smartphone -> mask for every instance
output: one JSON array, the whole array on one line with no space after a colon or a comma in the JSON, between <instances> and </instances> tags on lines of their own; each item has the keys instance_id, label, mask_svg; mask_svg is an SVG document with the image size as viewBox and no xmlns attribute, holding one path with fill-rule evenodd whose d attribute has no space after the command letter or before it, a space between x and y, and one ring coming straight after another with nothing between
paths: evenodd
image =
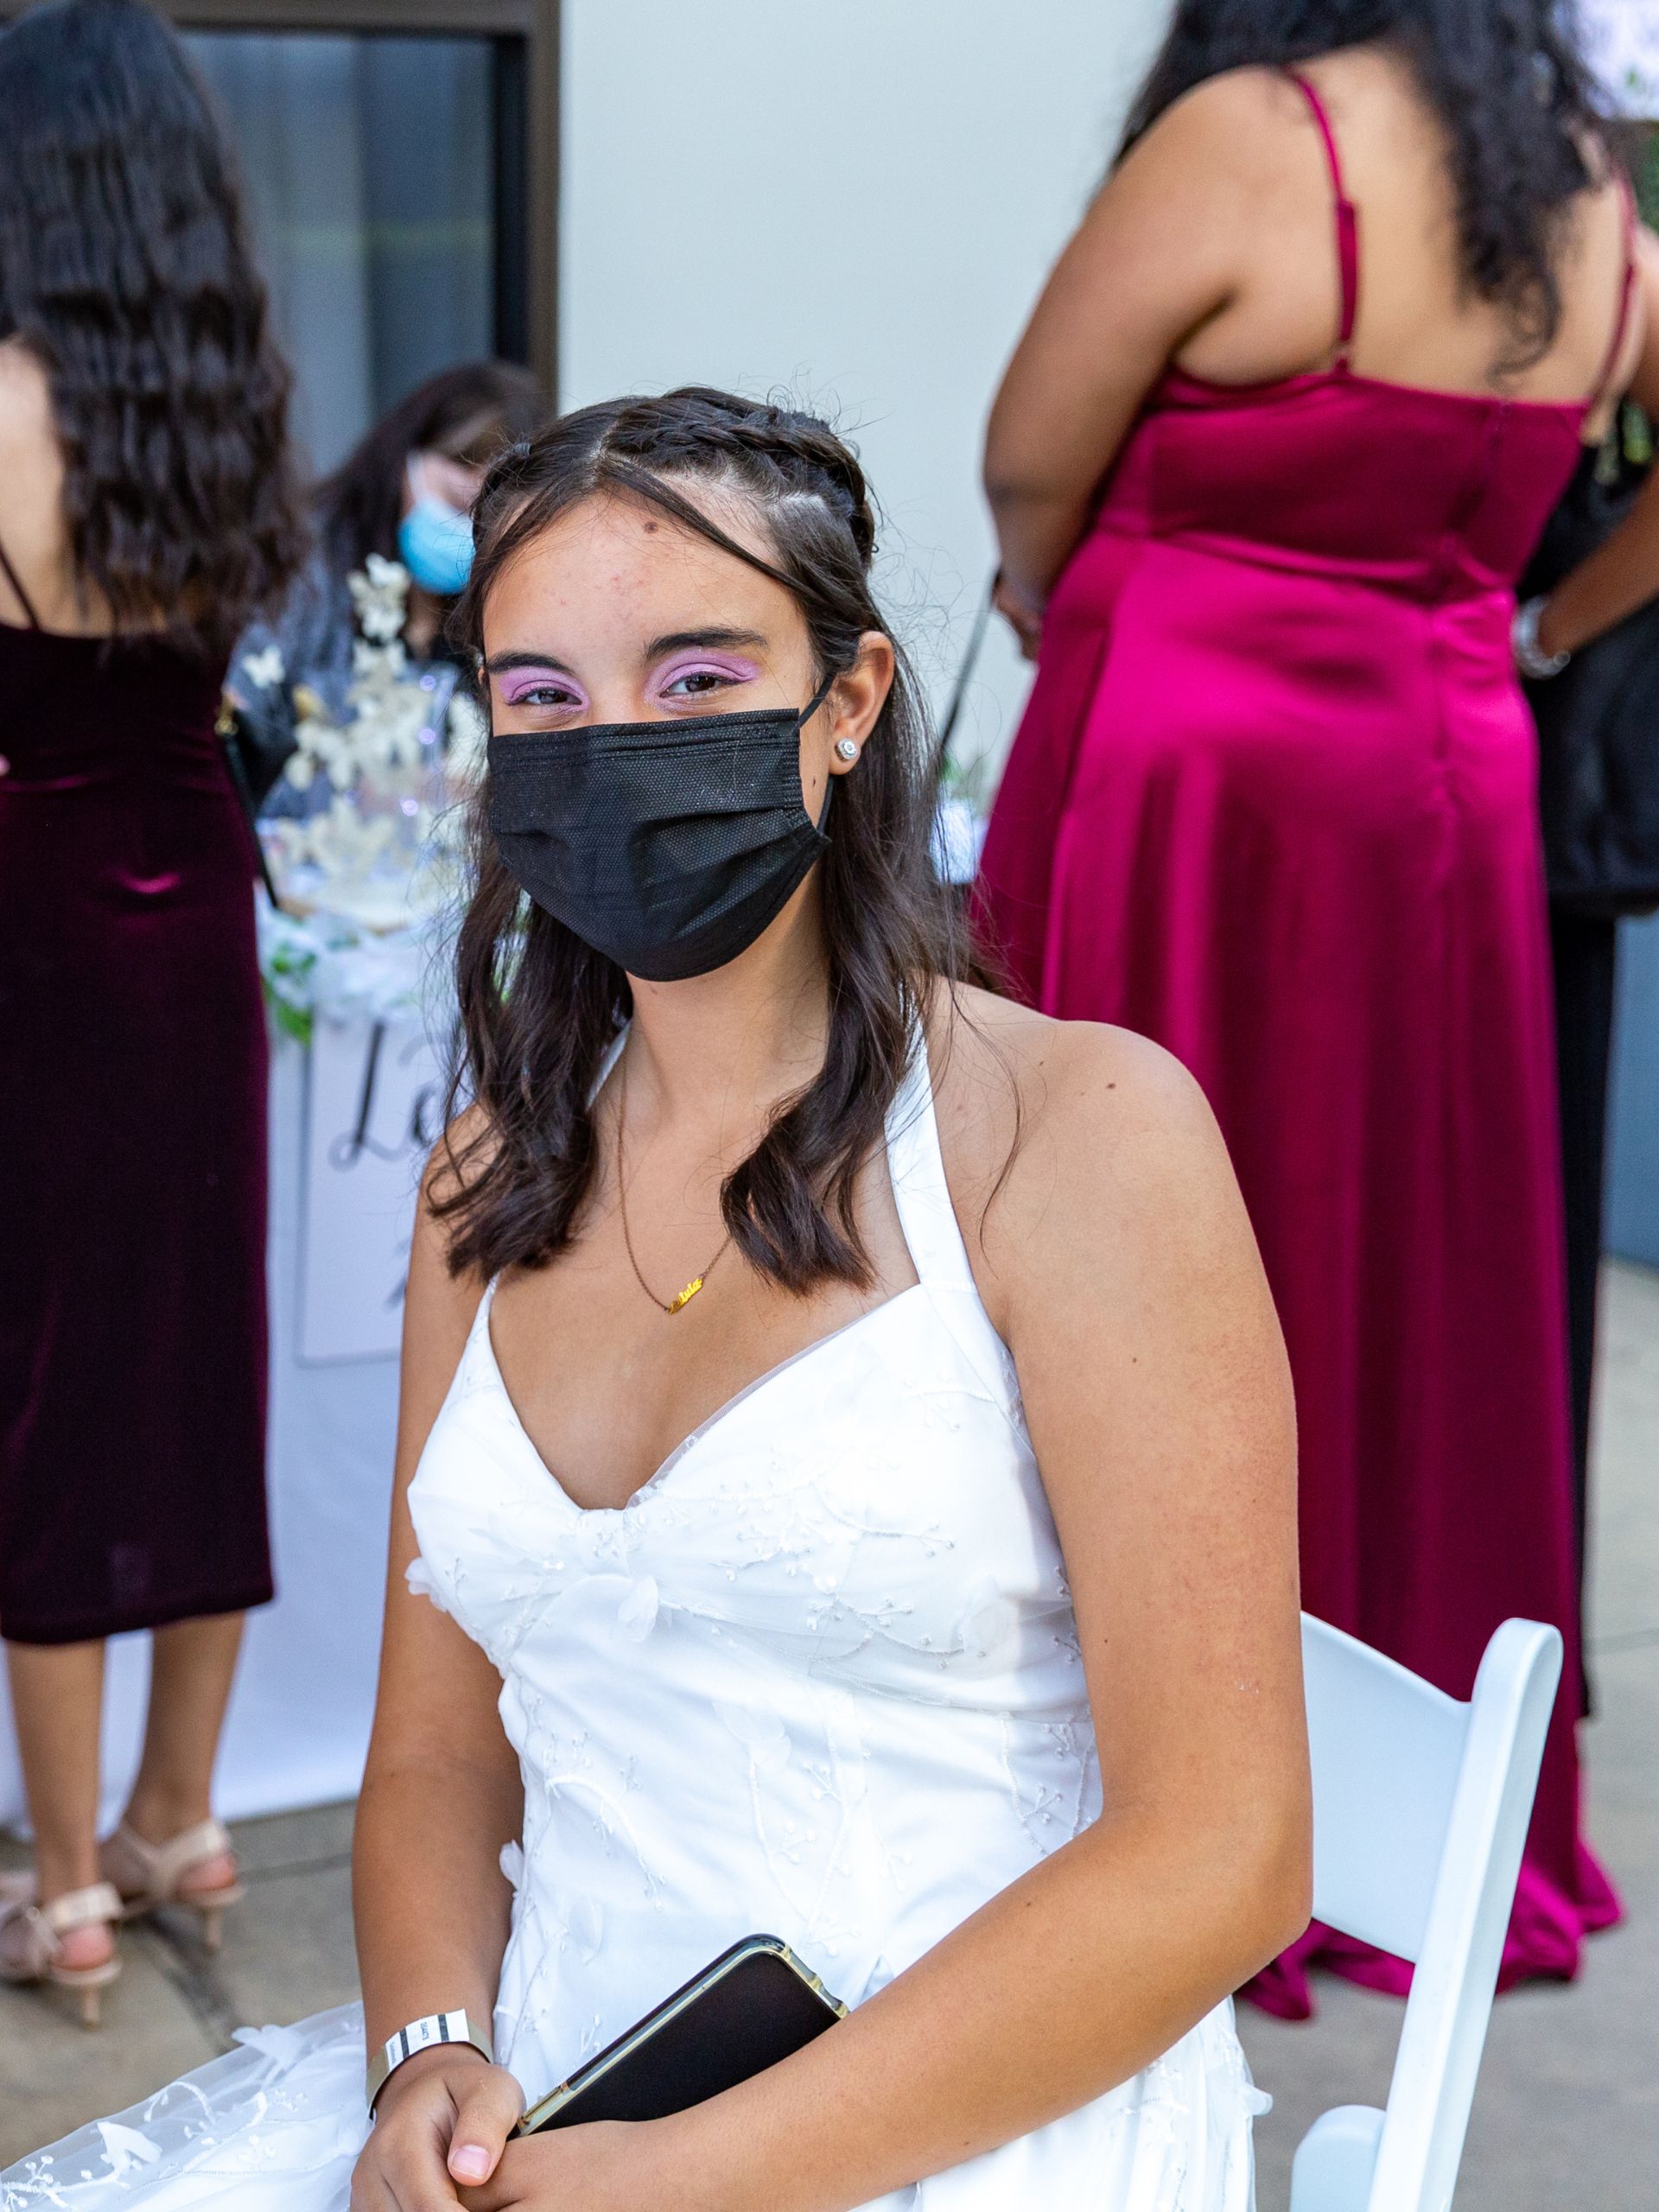
<instances>
[{"instance_id":1,"label":"smartphone","mask_svg":"<svg viewBox=\"0 0 1659 2212\"><path fill-rule=\"evenodd\" d=\"M639 2121L667 2117L732 2088L795 2052L846 2015L848 2011L779 1938L756 1933L738 1942L525 2113L517 2130L518 2135L593 2121Z\"/></svg>"}]
</instances>

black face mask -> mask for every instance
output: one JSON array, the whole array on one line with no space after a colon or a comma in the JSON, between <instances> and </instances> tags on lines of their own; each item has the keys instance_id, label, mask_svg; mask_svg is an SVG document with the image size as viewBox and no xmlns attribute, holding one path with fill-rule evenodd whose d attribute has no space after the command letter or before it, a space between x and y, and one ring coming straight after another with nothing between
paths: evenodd
<instances>
[{"instance_id":1,"label":"black face mask","mask_svg":"<svg viewBox=\"0 0 1659 2212\"><path fill-rule=\"evenodd\" d=\"M503 861L535 903L632 975L651 981L677 981L719 969L748 949L779 912L830 842L805 811L799 760L799 731L828 695L833 675L804 708L491 735L491 828Z\"/></svg>"}]
</instances>

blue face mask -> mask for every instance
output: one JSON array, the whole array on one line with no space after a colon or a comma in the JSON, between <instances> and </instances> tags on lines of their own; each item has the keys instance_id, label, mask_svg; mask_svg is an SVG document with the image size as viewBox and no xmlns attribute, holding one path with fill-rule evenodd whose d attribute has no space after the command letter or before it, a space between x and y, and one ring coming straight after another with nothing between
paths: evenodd
<instances>
[{"instance_id":1,"label":"blue face mask","mask_svg":"<svg viewBox=\"0 0 1659 2212\"><path fill-rule=\"evenodd\" d=\"M399 556L414 582L437 597L457 596L468 581L474 556L474 534L471 518L429 493L420 491L411 471L411 487L416 491L415 502L398 526Z\"/></svg>"}]
</instances>

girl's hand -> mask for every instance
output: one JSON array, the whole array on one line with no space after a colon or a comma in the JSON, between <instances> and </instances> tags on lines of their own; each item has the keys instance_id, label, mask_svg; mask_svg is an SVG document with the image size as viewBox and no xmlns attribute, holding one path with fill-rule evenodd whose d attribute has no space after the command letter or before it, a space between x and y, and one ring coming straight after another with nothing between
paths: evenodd
<instances>
[{"instance_id":1,"label":"girl's hand","mask_svg":"<svg viewBox=\"0 0 1659 2212\"><path fill-rule=\"evenodd\" d=\"M489 2183L461 2192L467 2212L682 2212L702 2199L696 2194L696 2177L683 2171L673 2173L666 2127L661 2123L590 2123L538 2133L508 2144ZM400 2212L414 2212L405 2202Z\"/></svg>"},{"instance_id":2,"label":"girl's hand","mask_svg":"<svg viewBox=\"0 0 1659 2212\"><path fill-rule=\"evenodd\" d=\"M407 2060L388 2078L378 2101L373 2128L354 2170L351 2194L352 2212L454 2212L463 2188L488 2182L495 2173L505 2145L524 2108L523 2093L514 2077L467 2046L432 2049Z\"/></svg>"},{"instance_id":3,"label":"girl's hand","mask_svg":"<svg viewBox=\"0 0 1659 2212\"><path fill-rule=\"evenodd\" d=\"M1035 661L1039 655L1043 622L1042 606L1014 589L1004 578L999 577L993 594L993 604L1013 627L1022 655L1027 661Z\"/></svg>"}]
</instances>

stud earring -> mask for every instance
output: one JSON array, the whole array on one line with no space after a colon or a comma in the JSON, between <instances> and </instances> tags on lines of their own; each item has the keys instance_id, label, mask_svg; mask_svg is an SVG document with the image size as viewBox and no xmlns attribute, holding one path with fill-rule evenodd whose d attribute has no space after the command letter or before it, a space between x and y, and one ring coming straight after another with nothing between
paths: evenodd
<instances>
[{"instance_id":1,"label":"stud earring","mask_svg":"<svg viewBox=\"0 0 1659 2212\"><path fill-rule=\"evenodd\" d=\"M836 741L835 750L839 759L849 764L857 760L860 749L856 741L847 737Z\"/></svg>"}]
</instances>

